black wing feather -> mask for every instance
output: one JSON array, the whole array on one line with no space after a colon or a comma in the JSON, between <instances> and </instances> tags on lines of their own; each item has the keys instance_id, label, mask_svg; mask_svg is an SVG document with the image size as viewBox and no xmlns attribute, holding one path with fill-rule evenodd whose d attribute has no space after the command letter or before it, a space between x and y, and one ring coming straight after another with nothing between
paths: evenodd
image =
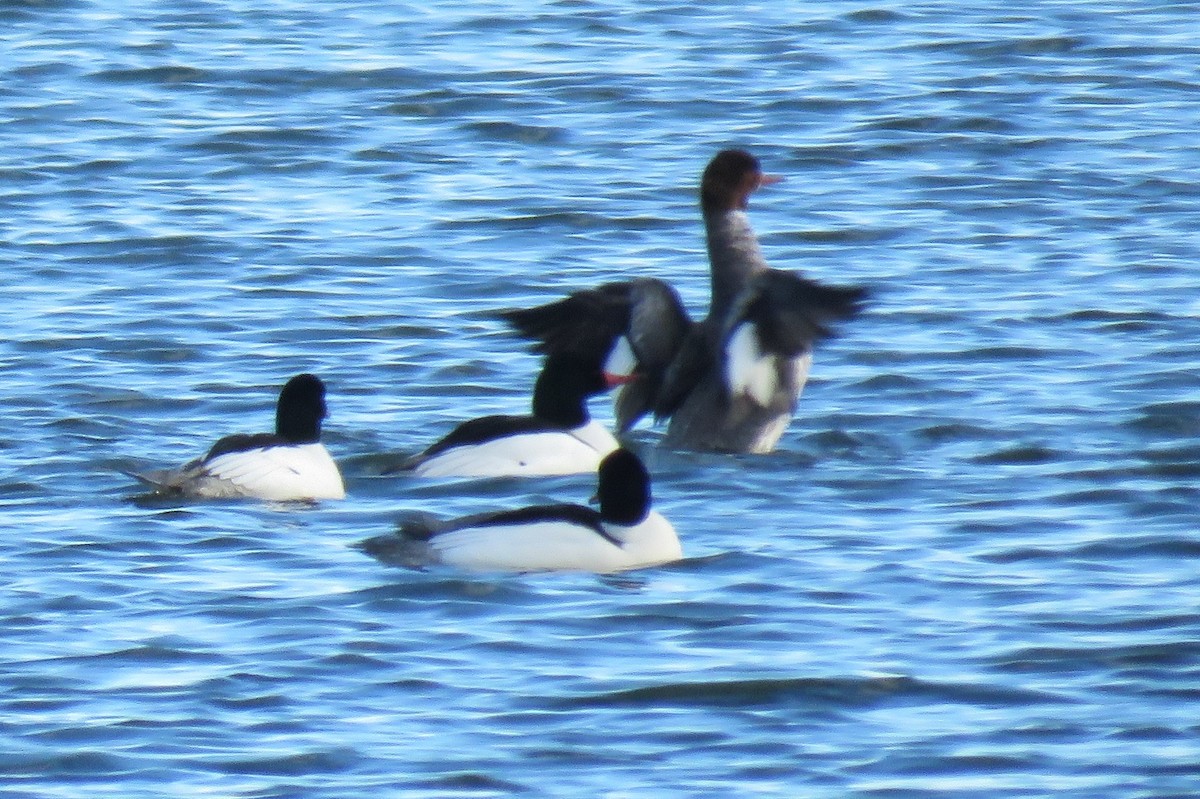
<instances>
[{"instance_id":1,"label":"black wing feather","mask_svg":"<svg viewBox=\"0 0 1200 799\"><path fill-rule=\"evenodd\" d=\"M758 328L760 343L764 351L791 358L809 349L814 342L834 336L834 324L854 317L862 310L868 291L860 287L825 285L786 271L772 269L758 275L740 296L725 326L726 337L743 321L753 322Z\"/></svg>"}]
</instances>

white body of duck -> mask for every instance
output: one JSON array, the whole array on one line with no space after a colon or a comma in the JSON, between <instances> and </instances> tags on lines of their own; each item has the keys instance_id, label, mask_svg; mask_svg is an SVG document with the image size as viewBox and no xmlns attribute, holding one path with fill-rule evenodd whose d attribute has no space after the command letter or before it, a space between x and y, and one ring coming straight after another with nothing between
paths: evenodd
<instances>
[{"instance_id":1,"label":"white body of duck","mask_svg":"<svg viewBox=\"0 0 1200 799\"><path fill-rule=\"evenodd\" d=\"M486 513L445 521L423 518L403 523L397 533L367 540L361 548L384 562L415 566L439 564L479 572L534 572L555 571L616 572L669 562L682 558L682 549L672 524L651 508L650 478L640 460L626 449L618 449L603 460L598 471L599 510L575 504L546 505Z\"/></svg>"},{"instance_id":2,"label":"white body of duck","mask_svg":"<svg viewBox=\"0 0 1200 799\"><path fill-rule=\"evenodd\" d=\"M174 469L131 474L136 478L152 486L158 494L210 498L256 498L271 501L307 501L341 499L345 497L344 483L336 463L319 440L321 422L327 414L324 384L315 375L303 374L290 379L282 390L277 405L275 434L237 434L221 438L205 456Z\"/></svg>"},{"instance_id":3,"label":"white body of duck","mask_svg":"<svg viewBox=\"0 0 1200 799\"><path fill-rule=\"evenodd\" d=\"M463 423L448 435L408 461L402 468L422 477L486 477L559 475L595 472L603 458L620 446L613 434L589 416L586 405L588 398L611 387L598 367L578 359L560 356L548 359L535 384L531 415L492 415Z\"/></svg>"}]
</instances>

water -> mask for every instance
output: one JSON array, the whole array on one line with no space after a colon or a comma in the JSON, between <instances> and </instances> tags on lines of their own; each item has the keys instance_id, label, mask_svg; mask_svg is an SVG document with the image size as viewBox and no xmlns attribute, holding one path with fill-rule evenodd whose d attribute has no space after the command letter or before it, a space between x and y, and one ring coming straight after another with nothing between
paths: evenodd
<instances>
[{"instance_id":1,"label":"water","mask_svg":"<svg viewBox=\"0 0 1200 799\"><path fill-rule=\"evenodd\" d=\"M689 4L616 2L363 4L50 2L0 5L0 252L5 299L0 340L2 559L7 572L0 623L0 796L390 796L1185 797L1200 791L1199 389L1196 266L1200 259L1197 11L1188 3L855 3ZM707 158L726 145L748 146L787 181L756 196L751 213L770 263L874 290L871 309L819 352L801 412L771 456L743 458L664 452L652 426L634 434L655 475L657 505L682 533L687 561L623 576L486 577L385 568L353 548L412 509L448 514L590 495L587 478L452 483L379 476L384 467L473 415L525 409L536 363L487 313L638 273L669 279L699 314L708 292L694 184ZM351 498L312 509L245 503L139 505L121 469L180 464L226 433L269 428L276 389L298 371L318 372L331 388L327 444L343 465Z\"/></svg>"}]
</instances>

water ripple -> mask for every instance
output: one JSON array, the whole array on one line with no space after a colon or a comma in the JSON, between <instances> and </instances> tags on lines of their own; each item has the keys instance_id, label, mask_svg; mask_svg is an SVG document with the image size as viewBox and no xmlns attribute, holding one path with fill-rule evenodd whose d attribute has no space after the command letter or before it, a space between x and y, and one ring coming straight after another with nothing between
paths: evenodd
<instances>
[{"instance_id":1,"label":"water ripple","mask_svg":"<svg viewBox=\"0 0 1200 799\"><path fill-rule=\"evenodd\" d=\"M110 9L86 2L11 3L0 11L11 32L0 102L0 250L5 254L0 502L8 525L0 703L10 744L0 766L21 795L211 793L234 796L629 795L1190 795L1196 762L1198 421L1196 239L1193 18L1183 5L1041 3L1018 11L929 4L750 6L576 2L406 7L276 4L238 10L167 2ZM695 316L704 314L709 281L694 183L714 149L746 145L787 180L755 194L750 211L769 262L823 280L870 285L870 309L820 350L797 417L772 456L745 459L664 451L649 422L629 436L654 471L656 504L679 528L688 557L674 566L610 578L580 575L497 577L382 567L353 546L416 510L451 515L552 500L588 501L589 480L417 482L383 472L466 417L526 410L536 359L493 320L495 309L548 301L576 287L642 275L670 280ZM145 501L121 471L185 462L227 432L270 429L277 386L297 371L317 371L331 388L326 436L351 489L346 504L311 507Z\"/></svg>"}]
</instances>

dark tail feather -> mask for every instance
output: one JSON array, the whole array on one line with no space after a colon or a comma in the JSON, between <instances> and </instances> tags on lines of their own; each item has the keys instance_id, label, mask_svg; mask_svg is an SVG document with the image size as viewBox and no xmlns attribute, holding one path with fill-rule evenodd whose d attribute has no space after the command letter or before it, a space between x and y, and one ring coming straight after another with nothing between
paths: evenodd
<instances>
[{"instance_id":1,"label":"dark tail feather","mask_svg":"<svg viewBox=\"0 0 1200 799\"><path fill-rule=\"evenodd\" d=\"M397 524L396 536L411 541L428 541L441 530L445 528L444 522L434 515L422 512L414 512L401 519Z\"/></svg>"},{"instance_id":2,"label":"dark tail feather","mask_svg":"<svg viewBox=\"0 0 1200 799\"><path fill-rule=\"evenodd\" d=\"M443 526L436 517L423 513L414 513L400 521L395 532L379 535L363 540L356 545L358 549L386 564L413 567L428 566L432 559L428 542Z\"/></svg>"},{"instance_id":3,"label":"dark tail feather","mask_svg":"<svg viewBox=\"0 0 1200 799\"><path fill-rule=\"evenodd\" d=\"M178 478L178 472L174 470L157 470L146 472L137 472L126 470L120 470L121 473L137 481L141 484L157 492L166 493L180 493L181 489L177 482Z\"/></svg>"}]
</instances>

